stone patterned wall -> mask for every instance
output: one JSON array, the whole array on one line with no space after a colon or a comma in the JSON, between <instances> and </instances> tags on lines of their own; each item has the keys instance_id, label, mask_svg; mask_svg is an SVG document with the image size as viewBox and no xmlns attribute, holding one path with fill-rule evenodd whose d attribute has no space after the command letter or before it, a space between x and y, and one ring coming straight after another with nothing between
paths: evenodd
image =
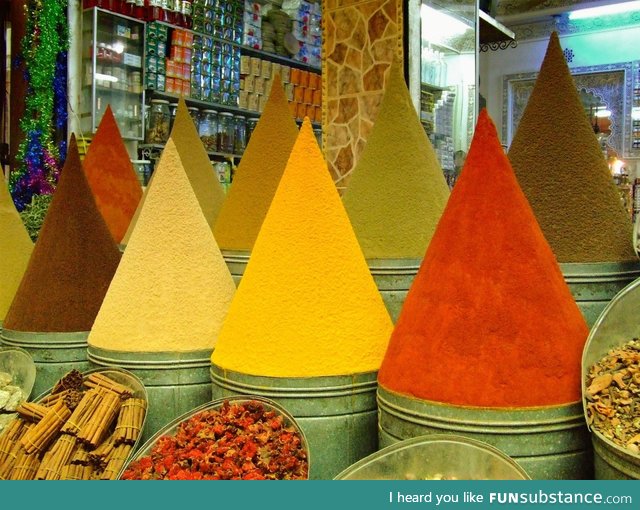
<instances>
[{"instance_id":1,"label":"stone patterned wall","mask_svg":"<svg viewBox=\"0 0 640 510\"><path fill-rule=\"evenodd\" d=\"M388 68L394 58L402 59L402 0L323 0L323 62L322 66L323 88L323 145L325 157L338 189L346 187L349 175L355 165L373 125L383 93Z\"/></svg>"}]
</instances>

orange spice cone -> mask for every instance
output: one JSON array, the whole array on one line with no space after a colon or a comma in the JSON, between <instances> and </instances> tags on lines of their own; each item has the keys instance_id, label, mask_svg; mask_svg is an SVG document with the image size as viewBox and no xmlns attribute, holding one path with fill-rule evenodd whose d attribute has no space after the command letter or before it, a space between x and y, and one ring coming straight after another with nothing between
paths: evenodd
<instances>
[{"instance_id":1,"label":"orange spice cone","mask_svg":"<svg viewBox=\"0 0 640 510\"><path fill-rule=\"evenodd\" d=\"M484 110L480 115L467 160L427 251L422 265L406 299L379 373L379 383L388 390L420 399L455 405L502 408L544 406L577 402L580 398L580 373L582 349L588 332L586 324L564 281L554 255L546 240L503 152L494 125Z\"/></svg>"}]
</instances>

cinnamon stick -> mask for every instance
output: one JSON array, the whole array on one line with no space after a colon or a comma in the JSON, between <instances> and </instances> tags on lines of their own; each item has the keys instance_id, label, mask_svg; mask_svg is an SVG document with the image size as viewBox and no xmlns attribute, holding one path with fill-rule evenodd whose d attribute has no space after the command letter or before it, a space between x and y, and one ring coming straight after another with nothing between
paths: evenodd
<instances>
[{"instance_id":1,"label":"cinnamon stick","mask_svg":"<svg viewBox=\"0 0 640 510\"><path fill-rule=\"evenodd\" d=\"M120 446L116 447L110 457L107 465L100 477L103 480L115 480L117 476L127 459L133 446L126 444L121 444Z\"/></svg>"},{"instance_id":2,"label":"cinnamon stick","mask_svg":"<svg viewBox=\"0 0 640 510\"><path fill-rule=\"evenodd\" d=\"M23 448L21 451L11 472L10 479L13 480L33 480L36 474L40 461L36 452L28 454Z\"/></svg>"},{"instance_id":3,"label":"cinnamon stick","mask_svg":"<svg viewBox=\"0 0 640 510\"><path fill-rule=\"evenodd\" d=\"M55 480L60 479L63 466L68 463L76 443L76 437L66 434L62 434L45 454L36 474L36 479Z\"/></svg>"},{"instance_id":4,"label":"cinnamon stick","mask_svg":"<svg viewBox=\"0 0 640 510\"><path fill-rule=\"evenodd\" d=\"M147 404L144 399L131 398L122 403L115 430L115 439L116 445L123 443L130 444L134 444L140 435L146 411Z\"/></svg>"},{"instance_id":5,"label":"cinnamon stick","mask_svg":"<svg viewBox=\"0 0 640 510\"><path fill-rule=\"evenodd\" d=\"M21 438L20 442L24 448L27 454L44 451L46 447L55 437L71 414L71 411L62 402L58 402L56 405L49 409L42 419L26 434Z\"/></svg>"},{"instance_id":6,"label":"cinnamon stick","mask_svg":"<svg viewBox=\"0 0 640 510\"><path fill-rule=\"evenodd\" d=\"M111 390L100 388L101 398L91 418L87 420L77 435L79 439L88 444L95 447L102 441L117 416L121 403L120 395Z\"/></svg>"},{"instance_id":7,"label":"cinnamon stick","mask_svg":"<svg viewBox=\"0 0 640 510\"><path fill-rule=\"evenodd\" d=\"M48 408L40 404L27 402L23 402L16 410L16 411L21 417L25 419L36 423L40 421L48 411Z\"/></svg>"},{"instance_id":8,"label":"cinnamon stick","mask_svg":"<svg viewBox=\"0 0 640 510\"><path fill-rule=\"evenodd\" d=\"M62 432L75 435L79 432L86 423L97 408L102 397L100 391L92 389L86 392L85 392L83 397L63 427Z\"/></svg>"},{"instance_id":9,"label":"cinnamon stick","mask_svg":"<svg viewBox=\"0 0 640 510\"><path fill-rule=\"evenodd\" d=\"M88 375L84 383L85 386L89 388L95 388L100 387L114 392L123 398L127 398L131 397L133 393L131 389L119 383L98 372Z\"/></svg>"}]
</instances>

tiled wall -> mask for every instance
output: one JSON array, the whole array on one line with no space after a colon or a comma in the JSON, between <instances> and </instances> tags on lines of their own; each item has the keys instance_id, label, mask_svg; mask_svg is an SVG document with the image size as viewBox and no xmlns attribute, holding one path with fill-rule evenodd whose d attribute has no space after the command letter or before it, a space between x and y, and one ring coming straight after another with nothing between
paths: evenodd
<instances>
[{"instance_id":1,"label":"tiled wall","mask_svg":"<svg viewBox=\"0 0 640 510\"><path fill-rule=\"evenodd\" d=\"M346 186L351 171L355 165L373 125L381 99L388 68L394 57L402 59L402 0L324 0L323 5L323 109L323 141L324 153L337 186L340 190Z\"/></svg>"}]
</instances>

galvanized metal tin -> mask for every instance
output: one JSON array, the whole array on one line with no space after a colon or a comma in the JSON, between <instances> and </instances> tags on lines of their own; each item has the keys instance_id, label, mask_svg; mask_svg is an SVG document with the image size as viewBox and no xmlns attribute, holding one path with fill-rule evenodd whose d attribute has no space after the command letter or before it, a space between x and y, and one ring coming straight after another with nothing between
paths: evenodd
<instances>
[{"instance_id":1,"label":"galvanized metal tin","mask_svg":"<svg viewBox=\"0 0 640 510\"><path fill-rule=\"evenodd\" d=\"M611 349L622 346L634 338L640 338L640 280L636 280L626 287L613 298L593 326L584 348L582 362L582 390L584 416L587 420L586 381L590 367L602 359ZM640 455L635 454L611 441L595 430L591 428L591 437L593 442L595 475L595 479L640 479Z\"/></svg>"},{"instance_id":2,"label":"galvanized metal tin","mask_svg":"<svg viewBox=\"0 0 640 510\"><path fill-rule=\"evenodd\" d=\"M247 251L240 251L222 250L221 252L236 286L239 284L247 266L251 253Z\"/></svg>"},{"instance_id":3,"label":"galvanized metal tin","mask_svg":"<svg viewBox=\"0 0 640 510\"><path fill-rule=\"evenodd\" d=\"M386 447L355 463L337 476L335 480L432 480L436 478L464 480L526 480L530 479L524 469L512 459L496 448L486 443L455 434L430 434L404 440Z\"/></svg>"},{"instance_id":4,"label":"galvanized metal tin","mask_svg":"<svg viewBox=\"0 0 640 510\"><path fill-rule=\"evenodd\" d=\"M310 479L331 479L351 464L377 450L377 410L375 397L377 372L373 372L343 376L297 378L281 378L253 376L230 371L211 365L212 395L214 399L243 395L257 395L271 399L280 404L294 416L305 433L313 460L310 470Z\"/></svg>"},{"instance_id":5,"label":"galvanized metal tin","mask_svg":"<svg viewBox=\"0 0 640 510\"><path fill-rule=\"evenodd\" d=\"M560 267L564 277L589 327L592 327L595 322L611 299L628 284L640 277L640 261L626 262L580 263L561 263Z\"/></svg>"},{"instance_id":6,"label":"galvanized metal tin","mask_svg":"<svg viewBox=\"0 0 640 510\"><path fill-rule=\"evenodd\" d=\"M397 320L410 287L419 269L422 259L368 259L367 261L369 268L391 318L394 324Z\"/></svg>"},{"instance_id":7,"label":"galvanized metal tin","mask_svg":"<svg viewBox=\"0 0 640 510\"><path fill-rule=\"evenodd\" d=\"M166 436L175 436L179 425L183 422L204 411L219 409L225 401L240 403L244 403L254 400L260 401L267 410L274 410L285 418L284 422L285 426L292 426L300 434L302 446L306 452L309 468L311 465L311 458L307 439L299 424L291 414L284 408L275 401L259 396L250 395L238 397L217 399L206 403L188 411L165 425L148 439L136 453L123 466L117 478L120 479L130 464L150 454L152 449L160 438Z\"/></svg>"},{"instance_id":8,"label":"galvanized metal tin","mask_svg":"<svg viewBox=\"0 0 640 510\"><path fill-rule=\"evenodd\" d=\"M127 352L107 350L89 346L87 351L90 362L99 367L120 367L128 370L137 376L144 384L148 394L149 408L144 437L144 441L165 425L185 412L211 400L211 387L209 373L211 351L175 352Z\"/></svg>"},{"instance_id":9,"label":"galvanized metal tin","mask_svg":"<svg viewBox=\"0 0 640 510\"><path fill-rule=\"evenodd\" d=\"M32 357L36 366L36 379L32 391L32 395L38 395L50 388L63 376L72 369L76 369L82 372L89 369L90 365L87 359L87 342L88 332L26 332L3 329L0 335L0 341L3 345L19 347L27 351Z\"/></svg>"},{"instance_id":10,"label":"galvanized metal tin","mask_svg":"<svg viewBox=\"0 0 640 510\"><path fill-rule=\"evenodd\" d=\"M414 399L379 387L377 396L379 409L379 440L381 448L408 438L434 433L445 433L458 434L490 444L515 460L534 479L583 479L592 477L592 456L589 436L579 402L567 405L534 408L504 409L461 407Z\"/></svg>"}]
</instances>

